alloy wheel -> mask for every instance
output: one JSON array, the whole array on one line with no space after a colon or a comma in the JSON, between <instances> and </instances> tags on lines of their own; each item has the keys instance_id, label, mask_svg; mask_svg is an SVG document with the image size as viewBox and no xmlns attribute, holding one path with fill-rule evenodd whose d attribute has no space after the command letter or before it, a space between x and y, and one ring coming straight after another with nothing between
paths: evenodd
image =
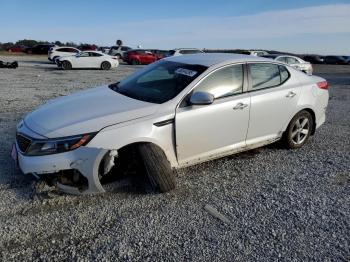
<instances>
[{"instance_id":1,"label":"alloy wheel","mask_svg":"<svg viewBox=\"0 0 350 262\"><path fill-rule=\"evenodd\" d=\"M308 136L308 135L310 131L310 125L308 117L302 116L296 120L292 128L291 138L294 144L299 145L303 143Z\"/></svg>"}]
</instances>

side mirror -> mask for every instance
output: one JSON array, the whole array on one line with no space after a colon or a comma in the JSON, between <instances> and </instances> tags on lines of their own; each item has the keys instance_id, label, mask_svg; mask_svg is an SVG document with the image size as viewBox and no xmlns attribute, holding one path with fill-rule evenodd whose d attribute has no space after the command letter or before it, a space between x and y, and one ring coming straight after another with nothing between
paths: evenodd
<instances>
[{"instance_id":1,"label":"side mirror","mask_svg":"<svg viewBox=\"0 0 350 262\"><path fill-rule=\"evenodd\" d=\"M190 98L190 104L195 105L208 105L213 103L214 101L214 97L211 93L205 92L204 92L198 91L200 92L195 92Z\"/></svg>"}]
</instances>

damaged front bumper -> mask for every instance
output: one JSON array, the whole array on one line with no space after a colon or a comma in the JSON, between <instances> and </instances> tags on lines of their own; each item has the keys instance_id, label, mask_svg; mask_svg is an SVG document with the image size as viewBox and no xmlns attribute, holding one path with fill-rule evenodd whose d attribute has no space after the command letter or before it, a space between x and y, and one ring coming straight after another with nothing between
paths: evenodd
<instances>
[{"instance_id":1,"label":"damaged front bumper","mask_svg":"<svg viewBox=\"0 0 350 262\"><path fill-rule=\"evenodd\" d=\"M74 186L74 184L65 184L59 181L58 179L57 186L63 192L71 194L86 194L103 193L105 191L100 181L100 175L108 173L114 164L114 159L117 155L117 150L109 150L98 148L93 148L82 146L72 151L62 153L39 156L26 156L18 151L18 145L16 144L18 155L18 165L24 174L33 174L36 176L55 174L65 171L75 171L84 177L87 182L85 186L83 187ZM103 164L102 169L100 166L101 162Z\"/></svg>"}]
</instances>

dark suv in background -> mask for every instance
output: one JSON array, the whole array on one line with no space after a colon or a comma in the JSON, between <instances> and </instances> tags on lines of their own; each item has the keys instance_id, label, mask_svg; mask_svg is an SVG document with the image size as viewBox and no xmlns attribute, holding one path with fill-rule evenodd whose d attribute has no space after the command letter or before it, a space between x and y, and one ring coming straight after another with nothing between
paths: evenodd
<instances>
[{"instance_id":1,"label":"dark suv in background","mask_svg":"<svg viewBox=\"0 0 350 262\"><path fill-rule=\"evenodd\" d=\"M25 53L32 54L46 54L47 56L49 49L53 47L56 45L52 44L40 44L33 47L29 47L24 50Z\"/></svg>"},{"instance_id":2,"label":"dark suv in background","mask_svg":"<svg viewBox=\"0 0 350 262\"><path fill-rule=\"evenodd\" d=\"M323 56L315 55L306 55L302 57L303 59L304 60L311 63L312 64L323 64L324 62L324 58Z\"/></svg>"},{"instance_id":3,"label":"dark suv in background","mask_svg":"<svg viewBox=\"0 0 350 262\"><path fill-rule=\"evenodd\" d=\"M328 64L345 65L349 64L349 61L346 60L344 56L326 56L323 63Z\"/></svg>"}]
</instances>

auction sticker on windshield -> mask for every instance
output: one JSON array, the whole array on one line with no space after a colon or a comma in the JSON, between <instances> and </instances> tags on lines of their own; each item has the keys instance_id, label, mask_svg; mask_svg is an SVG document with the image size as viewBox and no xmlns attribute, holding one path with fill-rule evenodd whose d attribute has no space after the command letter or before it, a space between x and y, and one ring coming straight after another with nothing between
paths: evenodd
<instances>
[{"instance_id":1,"label":"auction sticker on windshield","mask_svg":"<svg viewBox=\"0 0 350 262\"><path fill-rule=\"evenodd\" d=\"M175 72L175 73L185 75L191 77L192 77L197 74L197 72L192 70L182 68L178 68Z\"/></svg>"}]
</instances>

